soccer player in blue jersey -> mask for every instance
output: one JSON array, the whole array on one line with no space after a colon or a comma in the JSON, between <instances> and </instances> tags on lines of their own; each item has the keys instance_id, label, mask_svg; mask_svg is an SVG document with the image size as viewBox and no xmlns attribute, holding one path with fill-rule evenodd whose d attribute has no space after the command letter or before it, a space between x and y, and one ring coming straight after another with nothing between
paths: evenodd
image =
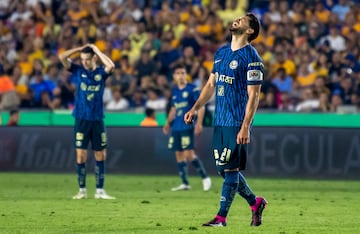
<instances>
[{"instance_id":1,"label":"soccer player in blue jersey","mask_svg":"<svg viewBox=\"0 0 360 234\"><path fill-rule=\"evenodd\" d=\"M263 198L256 196L249 187L245 179L240 171L245 169L248 146L250 142L250 132L254 115L257 109L259 100L260 89L263 79L263 63L255 48L249 43L258 36L260 28L259 22L255 15L248 12L245 16L235 19L230 27L232 36L231 43L218 49L214 56L214 62L212 72L197 101L189 112L185 113L184 120L187 123L191 123L197 113L206 103L211 97L215 90L216 100L214 118L214 130L213 147L215 160L218 172L224 179L222 186L219 211L213 219L202 226L226 226L226 218L236 193L242 196L248 203L252 212L252 217L251 226L257 226L261 225L262 219L262 212L268 202Z\"/></svg>"},{"instance_id":2,"label":"soccer player in blue jersey","mask_svg":"<svg viewBox=\"0 0 360 234\"><path fill-rule=\"evenodd\" d=\"M114 199L114 197L108 195L103 188L104 184L105 165L107 141L104 123L104 111L103 96L106 78L110 75L114 68L114 63L93 44L88 44L83 46L68 50L59 55L59 58L65 68L69 70L74 76L76 85L75 102L73 114L75 118L75 124L74 129L77 165L78 183L80 188L78 193L72 199L83 199L87 197L86 188L86 170L85 165L87 158L87 150L89 142L91 142L96 162L95 168L96 186L95 199ZM80 53L81 65L76 64L71 61L70 57L76 53ZM96 66L99 59L103 66Z\"/></svg>"},{"instance_id":3,"label":"soccer player in blue jersey","mask_svg":"<svg viewBox=\"0 0 360 234\"><path fill-rule=\"evenodd\" d=\"M169 149L175 151L175 154L179 173L182 183L177 187L172 188L171 191L187 190L191 189L187 174L187 163L189 162L196 170L202 178L203 188L204 191L208 191L211 187L211 179L208 177L201 161L196 155L194 149L194 135L200 134L202 130L202 123L204 115L204 108L200 108L198 112L198 118L195 124L189 125L185 124L184 119L184 115L193 105L199 97L200 91L196 86L187 82L186 75L186 70L184 65L178 63L173 70L173 78L176 82L176 86L172 90L171 108L163 129L164 134L168 134L171 127L171 135L168 144Z\"/></svg>"}]
</instances>

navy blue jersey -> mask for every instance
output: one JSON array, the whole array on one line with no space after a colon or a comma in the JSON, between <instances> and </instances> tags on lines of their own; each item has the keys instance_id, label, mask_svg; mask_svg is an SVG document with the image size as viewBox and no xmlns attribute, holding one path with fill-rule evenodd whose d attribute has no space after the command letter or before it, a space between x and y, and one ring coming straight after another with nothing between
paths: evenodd
<instances>
[{"instance_id":1,"label":"navy blue jersey","mask_svg":"<svg viewBox=\"0 0 360 234\"><path fill-rule=\"evenodd\" d=\"M73 63L71 63L71 67L69 69L73 74L74 81L76 85L75 100L73 115L76 118L86 120L103 120L104 116L104 111L103 96L106 78L110 75L105 72L104 67L98 67L93 71L86 70L84 67Z\"/></svg>"},{"instance_id":2,"label":"navy blue jersey","mask_svg":"<svg viewBox=\"0 0 360 234\"><path fill-rule=\"evenodd\" d=\"M174 106L176 109L175 117L172 124L172 130L177 131L185 130L190 129L194 127L193 125L187 125L184 121L184 116L186 112L188 112L195 103L198 98L200 94L200 89L194 85L192 84L187 84L183 89L179 89L177 86L172 89L172 93L171 106Z\"/></svg>"},{"instance_id":3,"label":"navy blue jersey","mask_svg":"<svg viewBox=\"0 0 360 234\"><path fill-rule=\"evenodd\" d=\"M263 63L255 48L249 44L233 52L229 44L218 49L214 56L214 64L212 72L215 76L216 86L216 98L214 122L214 126L240 126L245 116L246 105L248 100L247 85L258 85L262 83L263 77Z\"/></svg>"}]
</instances>

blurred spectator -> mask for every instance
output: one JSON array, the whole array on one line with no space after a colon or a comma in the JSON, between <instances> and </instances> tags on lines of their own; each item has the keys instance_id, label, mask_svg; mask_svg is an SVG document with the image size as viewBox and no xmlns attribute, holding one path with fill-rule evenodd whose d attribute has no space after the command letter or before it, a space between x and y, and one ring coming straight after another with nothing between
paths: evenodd
<instances>
[{"instance_id":1,"label":"blurred spectator","mask_svg":"<svg viewBox=\"0 0 360 234\"><path fill-rule=\"evenodd\" d=\"M134 76L135 74L138 78L145 76L152 76L158 70L157 67L156 63L152 60L150 55L150 51L146 50L143 50L141 53L140 59L139 60L136 64L134 68L135 71Z\"/></svg>"},{"instance_id":2,"label":"blurred spectator","mask_svg":"<svg viewBox=\"0 0 360 234\"><path fill-rule=\"evenodd\" d=\"M72 109L73 109L75 96L74 93L75 89L75 85L73 81L73 79L70 73L63 70L62 70L55 81L57 82L57 88L54 89L54 95L56 99L55 104L57 108Z\"/></svg>"},{"instance_id":3,"label":"blurred spectator","mask_svg":"<svg viewBox=\"0 0 360 234\"><path fill-rule=\"evenodd\" d=\"M12 110L9 113L10 117L8 122L7 125L8 126L18 126L19 116L19 111L16 109Z\"/></svg>"},{"instance_id":4,"label":"blurred spectator","mask_svg":"<svg viewBox=\"0 0 360 234\"><path fill-rule=\"evenodd\" d=\"M345 21L344 20L347 14L350 10L350 1L348 0L339 0L337 4L334 5L331 11L337 15L341 21Z\"/></svg>"},{"instance_id":5,"label":"blurred spectator","mask_svg":"<svg viewBox=\"0 0 360 234\"><path fill-rule=\"evenodd\" d=\"M318 92L319 100L319 104L318 111L321 112L329 112L330 110L329 94L329 90L327 89L322 90L319 94Z\"/></svg>"},{"instance_id":6,"label":"blurred spectator","mask_svg":"<svg viewBox=\"0 0 360 234\"><path fill-rule=\"evenodd\" d=\"M263 101L261 102L260 103L260 107L261 109L272 110L276 110L278 107L276 100L276 96L275 92L271 91L273 92L268 92L266 93Z\"/></svg>"},{"instance_id":7,"label":"blurred spectator","mask_svg":"<svg viewBox=\"0 0 360 234\"><path fill-rule=\"evenodd\" d=\"M295 107L294 106L294 99L290 97L289 93L287 92L281 92L280 95L280 101L278 106L278 110L283 111L294 111Z\"/></svg>"},{"instance_id":8,"label":"blurred spectator","mask_svg":"<svg viewBox=\"0 0 360 234\"><path fill-rule=\"evenodd\" d=\"M110 100L106 106L106 110L116 111L120 111L125 110L129 107L129 103L127 99L123 97L120 89L118 88L114 88L112 92L112 100Z\"/></svg>"},{"instance_id":9,"label":"blurred spectator","mask_svg":"<svg viewBox=\"0 0 360 234\"><path fill-rule=\"evenodd\" d=\"M0 63L0 110L8 110L13 109L18 107L20 102L19 98L15 90L15 87L13 82L9 76L5 74L5 72L2 65Z\"/></svg>"},{"instance_id":10,"label":"blurred spectator","mask_svg":"<svg viewBox=\"0 0 360 234\"><path fill-rule=\"evenodd\" d=\"M33 93L33 100L35 104L35 107L42 108L50 109L54 109L55 107L54 102L53 104L54 96L54 91L57 86L56 83L51 80L45 80L44 77L43 73L41 71L37 70L34 75L32 79L33 81L29 86Z\"/></svg>"},{"instance_id":11,"label":"blurred spectator","mask_svg":"<svg viewBox=\"0 0 360 234\"><path fill-rule=\"evenodd\" d=\"M308 87L314 84L316 77L316 73L314 72L309 71L308 66L308 64L304 63L299 65L301 66L299 67L296 79L296 82L302 87Z\"/></svg>"},{"instance_id":12,"label":"blurred spectator","mask_svg":"<svg viewBox=\"0 0 360 234\"><path fill-rule=\"evenodd\" d=\"M278 70L281 67L285 69L287 75L292 76L290 77L295 77L296 73L296 66L294 62L288 58L287 53L283 51L279 51L275 53L276 57L276 61L275 64L272 65L272 73L270 74L275 74Z\"/></svg>"},{"instance_id":13,"label":"blurred spectator","mask_svg":"<svg viewBox=\"0 0 360 234\"><path fill-rule=\"evenodd\" d=\"M331 25L330 28L329 35L327 35L322 38L321 39L320 43L322 43L324 41L329 41L331 49L338 52L344 51L346 48L345 44L345 40L343 36L341 34L340 36L339 30L336 25Z\"/></svg>"},{"instance_id":14,"label":"blurred spectator","mask_svg":"<svg viewBox=\"0 0 360 234\"><path fill-rule=\"evenodd\" d=\"M303 91L303 93L302 100L296 105L295 110L298 112L312 112L318 109L320 105L320 103L318 99L311 88L305 88Z\"/></svg>"},{"instance_id":15,"label":"blurred spectator","mask_svg":"<svg viewBox=\"0 0 360 234\"><path fill-rule=\"evenodd\" d=\"M160 92L161 91L155 88L149 88L147 91L147 96L148 98L145 104L145 105L147 108L151 108L157 111L164 111L166 107L167 102L165 98L161 96Z\"/></svg>"},{"instance_id":16,"label":"blurred spectator","mask_svg":"<svg viewBox=\"0 0 360 234\"><path fill-rule=\"evenodd\" d=\"M341 97L341 91L339 90L335 90L331 95L330 112L337 112L337 110L343 103L343 101Z\"/></svg>"},{"instance_id":17,"label":"blurred spectator","mask_svg":"<svg viewBox=\"0 0 360 234\"><path fill-rule=\"evenodd\" d=\"M137 79L132 75L127 72L126 71L122 65L116 65L116 66L110 79L108 79L110 83L109 82L110 88L115 87L120 88L121 91L124 97L130 99L134 92L138 84Z\"/></svg>"},{"instance_id":18,"label":"blurred spectator","mask_svg":"<svg viewBox=\"0 0 360 234\"><path fill-rule=\"evenodd\" d=\"M277 88L280 92L286 92L290 93L292 92L293 80L291 77L286 74L286 70L282 67L280 67L277 72L275 77L273 78L272 82Z\"/></svg>"},{"instance_id":19,"label":"blurred spectator","mask_svg":"<svg viewBox=\"0 0 360 234\"><path fill-rule=\"evenodd\" d=\"M150 108L146 108L145 110L145 114L146 116L142 121L140 125L140 126L145 127L151 127L158 126L158 122L156 121L156 117L155 110Z\"/></svg>"},{"instance_id":20,"label":"blurred spectator","mask_svg":"<svg viewBox=\"0 0 360 234\"><path fill-rule=\"evenodd\" d=\"M140 89L136 89L130 100L130 108L136 110L141 110L145 108L146 99L145 99L143 91Z\"/></svg>"}]
</instances>

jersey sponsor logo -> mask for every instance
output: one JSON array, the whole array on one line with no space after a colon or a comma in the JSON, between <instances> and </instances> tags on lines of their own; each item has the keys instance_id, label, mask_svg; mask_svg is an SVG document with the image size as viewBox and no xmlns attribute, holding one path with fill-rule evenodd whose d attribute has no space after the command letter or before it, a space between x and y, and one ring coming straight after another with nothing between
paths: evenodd
<instances>
[{"instance_id":1,"label":"jersey sponsor logo","mask_svg":"<svg viewBox=\"0 0 360 234\"><path fill-rule=\"evenodd\" d=\"M85 74L81 74L81 78L87 78L87 75Z\"/></svg>"},{"instance_id":2,"label":"jersey sponsor logo","mask_svg":"<svg viewBox=\"0 0 360 234\"><path fill-rule=\"evenodd\" d=\"M219 73L216 72L215 74L215 78L216 82L220 82L229 84L233 84L233 80L236 78L228 76L221 74L220 76Z\"/></svg>"},{"instance_id":3,"label":"jersey sponsor logo","mask_svg":"<svg viewBox=\"0 0 360 234\"><path fill-rule=\"evenodd\" d=\"M236 69L238 66L238 62L236 60L232 60L229 65L230 69Z\"/></svg>"},{"instance_id":4,"label":"jersey sponsor logo","mask_svg":"<svg viewBox=\"0 0 360 234\"><path fill-rule=\"evenodd\" d=\"M177 108L183 108L187 106L188 106L188 102L186 101L182 102L174 103L175 108L179 109Z\"/></svg>"},{"instance_id":5,"label":"jersey sponsor logo","mask_svg":"<svg viewBox=\"0 0 360 234\"><path fill-rule=\"evenodd\" d=\"M250 81L262 81L263 79L263 75L262 71L258 70L250 70L248 71L247 72L247 80Z\"/></svg>"},{"instance_id":6,"label":"jersey sponsor logo","mask_svg":"<svg viewBox=\"0 0 360 234\"><path fill-rule=\"evenodd\" d=\"M220 62L221 61L223 60L221 59L217 59L219 60L215 60L214 63L215 64Z\"/></svg>"},{"instance_id":7,"label":"jersey sponsor logo","mask_svg":"<svg viewBox=\"0 0 360 234\"><path fill-rule=\"evenodd\" d=\"M264 67L263 63L261 62L252 62L254 63L250 63L249 62L248 67L255 66L259 66Z\"/></svg>"},{"instance_id":8,"label":"jersey sponsor logo","mask_svg":"<svg viewBox=\"0 0 360 234\"><path fill-rule=\"evenodd\" d=\"M100 74L96 74L94 78L95 81L100 81L102 77L101 76Z\"/></svg>"},{"instance_id":9,"label":"jersey sponsor logo","mask_svg":"<svg viewBox=\"0 0 360 234\"><path fill-rule=\"evenodd\" d=\"M84 91L92 91L96 92L100 91L101 86L99 85L88 85L85 83L81 82L80 87L81 90Z\"/></svg>"},{"instance_id":10,"label":"jersey sponsor logo","mask_svg":"<svg viewBox=\"0 0 360 234\"><path fill-rule=\"evenodd\" d=\"M186 91L184 91L183 93L182 91L182 96L183 98L187 98L189 95L190 94Z\"/></svg>"}]
</instances>

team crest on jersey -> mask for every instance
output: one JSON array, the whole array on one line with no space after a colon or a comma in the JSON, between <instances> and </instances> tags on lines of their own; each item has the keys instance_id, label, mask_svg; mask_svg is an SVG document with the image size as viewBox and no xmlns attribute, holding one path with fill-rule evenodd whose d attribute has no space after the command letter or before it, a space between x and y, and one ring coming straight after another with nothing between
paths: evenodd
<instances>
[{"instance_id":1,"label":"team crest on jersey","mask_svg":"<svg viewBox=\"0 0 360 234\"><path fill-rule=\"evenodd\" d=\"M236 60L232 60L229 65L230 68L232 69L236 69L238 66L238 62Z\"/></svg>"},{"instance_id":2,"label":"team crest on jersey","mask_svg":"<svg viewBox=\"0 0 360 234\"><path fill-rule=\"evenodd\" d=\"M183 93L182 91L182 96L183 98L187 98L189 94L187 93L189 92L184 91Z\"/></svg>"},{"instance_id":3,"label":"team crest on jersey","mask_svg":"<svg viewBox=\"0 0 360 234\"><path fill-rule=\"evenodd\" d=\"M80 88L82 91L86 91L87 87L87 85L85 83L81 82L80 87Z\"/></svg>"},{"instance_id":4,"label":"team crest on jersey","mask_svg":"<svg viewBox=\"0 0 360 234\"><path fill-rule=\"evenodd\" d=\"M95 74L95 78L94 76L95 81L100 81L101 80L101 76L102 75L98 74L96 76Z\"/></svg>"}]
</instances>

